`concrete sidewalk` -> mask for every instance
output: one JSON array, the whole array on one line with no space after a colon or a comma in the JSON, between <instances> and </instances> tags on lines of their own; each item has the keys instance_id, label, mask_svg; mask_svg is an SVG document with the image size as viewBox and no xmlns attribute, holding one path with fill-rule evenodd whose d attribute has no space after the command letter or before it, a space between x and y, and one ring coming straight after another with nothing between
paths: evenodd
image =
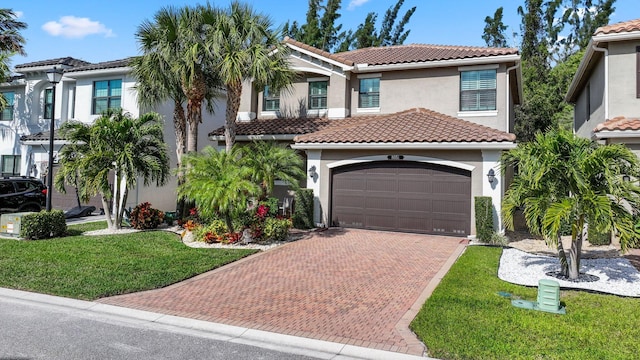
<instances>
[{"instance_id":1,"label":"concrete sidewalk","mask_svg":"<svg viewBox=\"0 0 640 360\"><path fill-rule=\"evenodd\" d=\"M410 355L343 344L275 333L174 316L93 302L72 299L16 290L0 288L0 301L26 303L47 308L66 312L71 311L76 315L84 316L103 321L116 321L127 324L143 325L155 330L170 331L240 344L254 346L286 353L315 357L321 359L333 359L340 360L357 359L422 360L431 358Z\"/></svg>"}]
</instances>

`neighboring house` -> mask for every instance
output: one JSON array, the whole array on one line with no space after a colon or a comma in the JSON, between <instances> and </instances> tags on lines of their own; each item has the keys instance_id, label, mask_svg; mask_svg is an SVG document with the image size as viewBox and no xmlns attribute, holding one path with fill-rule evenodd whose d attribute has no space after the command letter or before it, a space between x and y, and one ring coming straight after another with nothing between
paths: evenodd
<instances>
[{"instance_id":1,"label":"neighboring house","mask_svg":"<svg viewBox=\"0 0 640 360\"><path fill-rule=\"evenodd\" d=\"M238 119L237 141L272 140L292 143L291 147L305 154L307 172L306 187L313 189L315 197L315 221L324 225L462 236L475 234L473 199L476 195L493 197L497 229L501 230L500 207L505 185L498 166L501 153L515 146L513 106L521 102L520 58L517 49L427 45L406 45L364 49L332 54L286 37L292 67L301 74L289 91L275 92L267 86L261 91L245 83ZM209 135L222 147L224 128L219 128ZM488 174L496 174L491 183Z\"/></svg>"},{"instance_id":2,"label":"neighboring house","mask_svg":"<svg viewBox=\"0 0 640 360\"><path fill-rule=\"evenodd\" d=\"M640 18L598 28L591 39L566 96L566 100L574 106L574 130L580 136L597 140L605 143L624 143L640 157Z\"/></svg>"},{"instance_id":3,"label":"neighboring house","mask_svg":"<svg viewBox=\"0 0 640 360\"><path fill-rule=\"evenodd\" d=\"M2 175L26 175L39 177L44 181L48 166L49 134L52 104L52 86L47 79L46 72L54 67L64 69L64 75L61 82L56 86L55 125L57 130L64 121L75 120L90 123L96 119L102 111L111 108L120 108L136 117L148 110L139 110L135 88L135 81L128 66L128 59L95 63L91 63L69 57L15 65L15 72L20 75L15 77L8 83L0 84L0 90L9 100L10 105L0 114L0 147ZM175 210L176 199L175 190L175 178L164 188L160 197L156 187L143 187L142 183L130 192L126 207L133 207L140 202L149 201L154 207L167 211ZM153 109L163 115L165 120L165 141L169 146L170 163L173 168L177 163L175 151L175 137L172 120L173 107L168 103ZM53 208L64 209L76 206L75 190L67 185L67 195L54 191L52 200ZM203 113L204 124L210 129L223 124L223 118ZM54 156L66 142L54 132ZM101 201L97 197L90 202L98 208L103 206ZM201 147L208 143L206 135L202 135L199 140ZM57 169L54 163L54 174Z\"/></svg>"}]
</instances>

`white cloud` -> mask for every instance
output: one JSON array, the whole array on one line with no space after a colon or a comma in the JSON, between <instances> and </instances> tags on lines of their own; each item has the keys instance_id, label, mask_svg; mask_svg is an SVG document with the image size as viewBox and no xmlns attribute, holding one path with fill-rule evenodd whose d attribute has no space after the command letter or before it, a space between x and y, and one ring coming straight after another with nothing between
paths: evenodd
<instances>
[{"instance_id":1,"label":"white cloud","mask_svg":"<svg viewBox=\"0 0 640 360\"><path fill-rule=\"evenodd\" d=\"M351 0L348 5L347 10L354 10L355 8L365 4L366 3L371 0Z\"/></svg>"},{"instance_id":2,"label":"white cloud","mask_svg":"<svg viewBox=\"0 0 640 360\"><path fill-rule=\"evenodd\" d=\"M105 27L105 25L97 21L93 21L88 18L81 18L73 16L62 16L59 21L49 21L42 26L42 29L51 35L56 36L60 36L68 38L81 38L95 34L102 34L106 37L111 37L115 36L112 30Z\"/></svg>"},{"instance_id":3,"label":"white cloud","mask_svg":"<svg viewBox=\"0 0 640 360\"><path fill-rule=\"evenodd\" d=\"M18 18L22 18L24 16L24 12L22 11L14 11L14 13L17 19Z\"/></svg>"}]
</instances>

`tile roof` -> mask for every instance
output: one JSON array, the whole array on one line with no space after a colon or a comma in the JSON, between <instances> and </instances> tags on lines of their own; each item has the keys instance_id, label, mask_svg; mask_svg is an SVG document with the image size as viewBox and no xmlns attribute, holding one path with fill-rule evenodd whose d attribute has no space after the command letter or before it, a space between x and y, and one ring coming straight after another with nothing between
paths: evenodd
<instances>
[{"instance_id":1,"label":"tile roof","mask_svg":"<svg viewBox=\"0 0 640 360\"><path fill-rule=\"evenodd\" d=\"M433 143L446 142L511 142L515 140L515 135L484 126L423 108L416 108L392 114L348 118L334 121L330 126L322 130L306 135L297 136L294 141L298 143L386 143L429 142Z\"/></svg>"},{"instance_id":2,"label":"tile roof","mask_svg":"<svg viewBox=\"0 0 640 360\"><path fill-rule=\"evenodd\" d=\"M238 122L236 134L241 136L256 135L297 135L311 133L317 131L330 125L334 122L339 120L331 120L324 118L277 118L275 119L260 119L249 122ZM224 136L224 127L221 127L209 133L209 136Z\"/></svg>"},{"instance_id":3,"label":"tile roof","mask_svg":"<svg viewBox=\"0 0 640 360\"><path fill-rule=\"evenodd\" d=\"M306 44L295 40L287 36L284 38L284 42L303 49L311 52L317 55L319 55L344 64L348 66L352 66L354 65L353 61L343 59L343 58L338 56L337 54L333 54L325 51Z\"/></svg>"},{"instance_id":4,"label":"tile roof","mask_svg":"<svg viewBox=\"0 0 640 360\"><path fill-rule=\"evenodd\" d=\"M109 69L114 68L127 67L132 58L130 57L128 58L97 63L87 63L86 65L75 67L71 69L68 69L64 72L76 72L83 71L98 70Z\"/></svg>"},{"instance_id":5,"label":"tile roof","mask_svg":"<svg viewBox=\"0 0 640 360\"><path fill-rule=\"evenodd\" d=\"M23 135L20 137L20 141L48 141L49 139L49 131L43 131L45 132L40 132L28 135ZM54 140L65 140L65 138L60 136L58 132L54 130Z\"/></svg>"},{"instance_id":6,"label":"tile roof","mask_svg":"<svg viewBox=\"0 0 640 360\"><path fill-rule=\"evenodd\" d=\"M628 21L621 22L606 26L600 27L596 30L595 35L601 35L617 33L631 32L636 31L640 31L640 19L637 19Z\"/></svg>"},{"instance_id":7,"label":"tile roof","mask_svg":"<svg viewBox=\"0 0 640 360\"><path fill-rule=\"evenodd\" d=\"M65 58L60 58L44 60L40 61L21 64L15 66L16 69L35 67L47 66L62 65L72 66L73 67L86 65L91 63L81 60L70 57L63 57Z\"/></svg>"},{"instance_id":8,"label":"tile roof","mask_svg":"<svg viewBox=\"0 0 640 360\"><path fill-rule=\"evenodd\" d=\"M512 48L494 48L462 46L453 46L418 44L413 44L409 45L401 45L382 47L373 47L333 54L345 61L352 61L353 63L375 65L384 65L405 63L424 62L444 60L451 60L504 55L518 55L518 49Z\"/></svg>"},{"instance_id":9,"label":"tile roof","mask_svg":"<svg viewBox=\"0 0 640 360\"><path fill-rule=\"evenodd\" d=\"M640 118L628 118L620 116L621 117L616 117L599 124L595 127L594 132L595 133L602 131L631 130L640 130Z\"/></svg>"}]
</instances>

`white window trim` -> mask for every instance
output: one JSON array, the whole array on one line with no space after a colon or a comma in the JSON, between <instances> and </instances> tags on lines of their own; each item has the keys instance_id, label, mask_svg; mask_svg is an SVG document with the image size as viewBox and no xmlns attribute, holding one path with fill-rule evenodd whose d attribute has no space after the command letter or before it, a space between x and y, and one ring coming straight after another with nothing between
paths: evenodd
<instances>
[{"instance_id":1,"label":"white window trim","mask_svg":"<svg viewBox=\"0 0 640 360\"><path fill-rule=\"evenodd\" d=\"M379 113L380 111L380 107L375 107L377 108L357 108L356 111L358 113Z\"/></svg>"},{"instance_id":2,"label":"white window trim","mask_svg":"<svg viewBox=\"0 0 640 360\"><path fill-rule=\"evenodd\" d=\"M276 117L280 115L280 111L261 111L260 114L261 118L263 116L273 117Z\"/></svg>"},{"instance_id":3,"label":"white window trim","mask_svg":"<svg viewBox=\"0 0 640 360\"><path fill-rule=\"evenodd\" d=\"M490 64L486 65L482 65L464 66L458 67L458 71L462 72L465 71L474 71L485 70L498 69L500 65L496 64Z\"/></svg>"},{"instance_id":4,"label":"white window trim","mask_svg":"<svg viewBox=\"0 0 640 360\"><path fill-rule=\"evenodd\" d=\"M312 78L307 78L307 82L316 82L325 81L329 82L330 80L330 78L328 77L310 77Z\"/></svg>"},{"instance_id":5,"label":"white window trim","mask_svg":"<svg viewBox=\"0 0 640 360\"><path fill-rule=\"evenodd\" d=\"M479 111L460 111L457 113L457 117L494 117L498 115L498 111L496 110L483 110Z\"/></svg>"},{"instance_id":6,"label":"white window trim","mask_svg":"<svg viewBox=\"0 0 640 360\"><path fill-rule=\"evenodd\" d=\"M369 74L358 74L357 77L359 79L376 78L381 78L382 76L382 74L380 73L371 73Z\"/></svg>"}]
</instances>

